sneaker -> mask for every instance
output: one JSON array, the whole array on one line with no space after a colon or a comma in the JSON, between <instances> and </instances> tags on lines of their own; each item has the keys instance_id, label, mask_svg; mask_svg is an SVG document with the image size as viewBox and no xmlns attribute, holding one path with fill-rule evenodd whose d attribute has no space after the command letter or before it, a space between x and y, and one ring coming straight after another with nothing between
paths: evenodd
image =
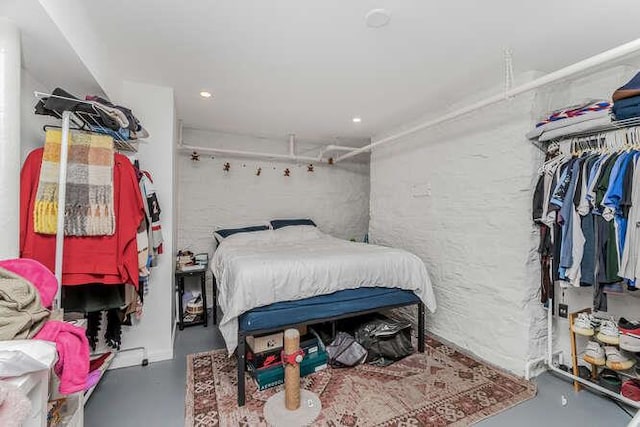
<instances>
[{"instance_id":1,"label":"sneaker","mask_svg":"<svg viewBox=\"0 0 640 427\"><path fill-rule=\"evenodd\" d=\"M594 365L601 366L605 365L605 352L601 345L593 341L589 341L586 346L584 355L583 356L583 360L588 363Z\"/></svg>"},{"instance_id":2,"label":"sneaker","mask_svg":"<svg viewBox=\"0 0 640 427\"><path fill-rule=\"evenodd\" d=\"M614 345L619 345L619 331L616 324L613 320L606 320L602 322L600 328L596 338L600 341L607 344Z\"/></svg>"},{"instance_id":3,"label":"sneaker","mask_svg":"<svg viewBox=\"0 0 640 427\"><path fill-rule=\"evenodd\" d=\"M626 350L632 352L640 352L640 338L638 337L625 334L620 334L620 341L619 345L621 349Z\"/></svg>"},{"instance_id":4,"label":"sneaker","mask_svg":"<svg viewBox=\"0 0 640 427\"><path fill-rule=\"evenodd\" d=\"M606 366L612 370L621 371L627 370L633 367L636 361L627 357L619 350L616 347L608 346L604 348L606 356Z\"/></svg>"},{"instance_id":5,"label":"sneaker","mask_svg":"<svg viewBox=\"0 0 640 427\"><path fill-rule=\"evenodd\" d=\"M615 393L619 393L621 388L621 380L617 373L611 370L607 369L603 369L601 373L598 376L598 384L604 388Z\"/></svg>"},{"instance_id":6,"label":"sneaker","mask_svg":"<svg viewBox=\"0 0 640 427\"><path fill-rule=\"evenodd\" d=\"M621 390L621 394L631 400L636 401L640 401L640 385L637 380L632 379L625 381L622 385Z\"/></svg>"},{"instance_id":7,"label":"sneaker","mask_svg":"<svg viewBox=\"0 0 640 427\"><path fill-rule=\"evenodd\" d=\"M631 334L640 335L640 322L628 320L623 317L618 320L618 327L620 331L624 333Z\"/></svg>"},{"instance_id":8,"label":"sneaker","mask_svg":"<svg viewBox=\"0 0 640 427\"><path fill-rule=\"evenodd\" d=\"M591 320L592 316L586 313L579 313L577 317L574 321L572 327L573 332L580 335L587 336L594 336L594 331Z\"/></svg>"}]
</instances>

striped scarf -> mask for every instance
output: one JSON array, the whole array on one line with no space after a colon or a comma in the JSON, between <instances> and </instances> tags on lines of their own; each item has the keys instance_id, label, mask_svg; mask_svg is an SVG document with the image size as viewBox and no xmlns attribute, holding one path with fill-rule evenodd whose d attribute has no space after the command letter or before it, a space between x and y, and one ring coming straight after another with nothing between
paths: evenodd
<instances>
[{"instance_id":1,"label":"striped scarf","mask_svg":"<svg viewBox=\"0 0 640 427\"><path fill-rule=\"evenodd\" d=\"M88 236L111 235L115 232L113 173L114 158L113 139L108 136L79 131L70 131L66 193L64 234L68 236ZM61 130L47 130L39 181L34 210L34 231L43 234L56 234L58 206L58 186L61 140L62 134Z\"/></svg>"}]
</instances>

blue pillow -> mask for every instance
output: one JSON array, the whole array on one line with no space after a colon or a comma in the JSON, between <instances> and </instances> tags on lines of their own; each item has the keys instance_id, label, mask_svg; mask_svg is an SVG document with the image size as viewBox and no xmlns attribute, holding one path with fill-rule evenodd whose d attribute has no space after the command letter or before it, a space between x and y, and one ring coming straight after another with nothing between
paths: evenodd
<instances>
[{"instance_id":1,"label":"blue pillow","mask_svg":"<svg viewBox=\"0 0 640 427\"><path fill-rule=\"evenodd\" d=\"M271 225L274 230L277 229L289 226L295 226L304 225L317 226L311 219L283 219L281 220L274 220L270 221Z\"/></svg>"},{"instance_id":2,"label":"blue pillow","mask_svg":"<svg viewBox=\"0 0 640 427\"><path fill-rule=\"evenodd\" d=\"M228 237L234 234L241 233L260 231L264 231L270 228L266 225L260 225L258 226L250 226L241 228L229 229L221 229L214 231L214 235L218 241Z\"/></svg>"}]
</instances>

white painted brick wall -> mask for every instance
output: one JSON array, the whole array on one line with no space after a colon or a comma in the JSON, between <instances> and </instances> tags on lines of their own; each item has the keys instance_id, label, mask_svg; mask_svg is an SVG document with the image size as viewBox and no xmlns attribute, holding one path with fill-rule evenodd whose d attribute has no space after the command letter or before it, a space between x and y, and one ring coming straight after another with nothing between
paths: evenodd
<instances>
[{"instance_id":1,"label":"white painted brick wall","mask_svg":"<svg viewBox=\"0 0 640 427\"><path fill-rule=\"evenodd\" d=\"M228 226L258 224L277 218L312 218L322 231L341 238L362 240L368 229L369 183L369 162L355 163L342 163L338 165L315 165L313 174L307 172L306 164L267 161L202 155L200 162L192 162L189 154L178 154L178 249L187 248L195 253L208 252L211 258L214 248L212 233L217 226ZM264 140L255 138L185 129L183 133L184 144L202 146L232 147L236 149L275 152L280 149L286 152L288 142ZM297 150L301 154L316 147L300 145ZM229 172L223 171L224 162L228 162L232 165ZM291 177L285 177L282 171L286 168L291 169ZM260 176L256 176L257 167L263 168Z\"/></svg>"},{"instance_id":2,"label":"white painted brick wall","mask_svg":"<svg viewBox=\"0 0 640 427\"><path fill-rule=\"evenodd\" d=\"M371 206L370 235L376 243L401 247L413 252L423 259L430 273L439 307L436 313L428 316L427 325L429 330L493 363L516 372L522 372L528 351L530 297L538 286L535 257L535 240L530 215L534 162L537 150L526 142L523 135L529 128L532 96L524 96L493 109L468 117L465 121L445 125L435 130L415 134L394 145L374 152L371 163Z\"/></svg>"},{"instance_id":3,"label":"white painted brick wall","mask_svg":"<svg viewBox=\"0 0 640 427\"><path fill-rule=\"evenodd\" d=\"M537 168L542 162L541 153L524 139L524 135L543 112L591 97L609 97L614 89L634 75L629 67L616 67L573 82L556 85L540 92L519 97L498 107L472 114L464 119L407 137L398 143L374 152L371 162L371 204L370 235L373 242L409 249L422 258L430 271L439 306L438 311L427 318L429 330L491 362L522 375L526 361L544 355L546 343L546 313L539 304L539 263L536 251L538 240L537 230L531 225L531 198ZM640 298L626 296L609 298L611 314L633 316L640 306ZM571 311L591 305L592 289L567 290L565 297ZM565 319L554 321L556 339L554 346L569 355L568 326Z\"/></svg>"}]
</instances>

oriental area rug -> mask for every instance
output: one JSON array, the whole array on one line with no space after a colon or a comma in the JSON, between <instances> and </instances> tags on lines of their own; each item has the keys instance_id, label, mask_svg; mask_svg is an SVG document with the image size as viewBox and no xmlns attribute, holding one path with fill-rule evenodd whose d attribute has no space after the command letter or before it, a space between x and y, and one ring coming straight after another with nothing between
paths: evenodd
<instances>
[{"instance_id":1,"label":"oriental area rug","mask_svg":"<svg viewBox=\"0 0 640 427\"><path fill-rule=\"evenodd\" d=\"M300 386L317 394L322 402L322 412L313 425L322 426L466 426L512 407L535 396L536 389L534 384L482 363L432 338L426 338L425 353L416 353L384 368L368 365L344 369L327 369L303 378ZM188 355L185 412L185 427L223 426L267 426L263 413L263 407L267 399L282 388L281 386L259 392L251 377L246 376L246 405L238 408L236 398L236 363L234 357L227 357L225 349Z\"/></svg>"}]
</instances>

